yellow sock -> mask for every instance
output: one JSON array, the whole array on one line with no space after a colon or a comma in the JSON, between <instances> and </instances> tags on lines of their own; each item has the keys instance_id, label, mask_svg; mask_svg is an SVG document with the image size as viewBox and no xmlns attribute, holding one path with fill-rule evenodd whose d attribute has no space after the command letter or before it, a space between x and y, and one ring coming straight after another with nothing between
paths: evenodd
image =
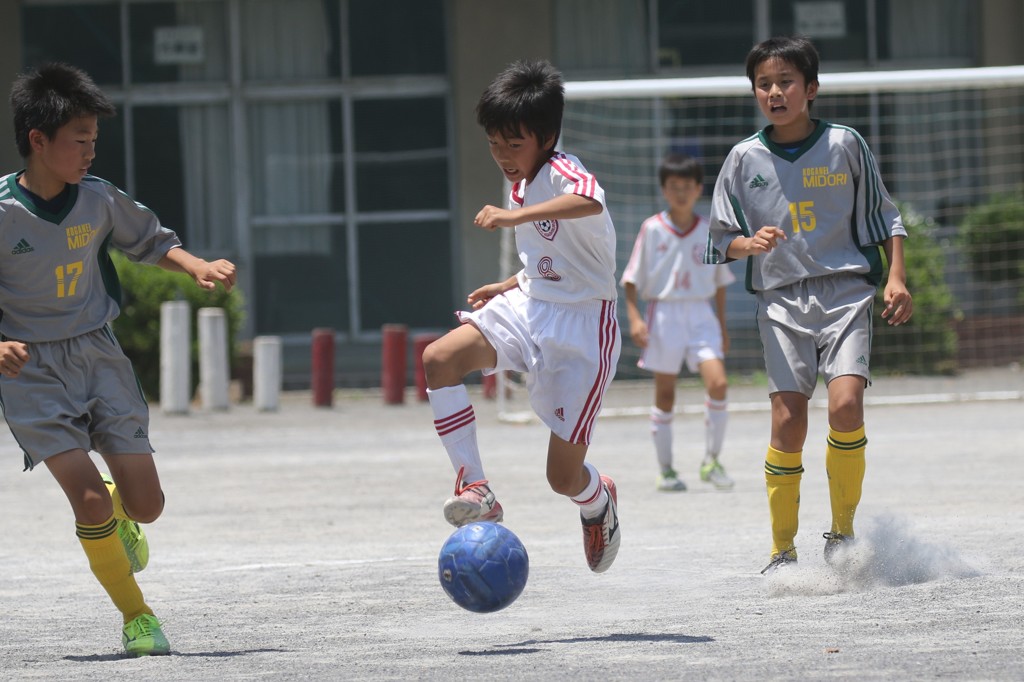
<instances>
[{"instance_id":1,"label":"yellow sock","mask_svg":"<svg viewBox=\"0 0 1024 682\"><path fill-rule=\"evenodd\" d=\"M111 481L105 481L105 484L111 497L113 504L113 513L115 518L119 520L124 519L130 519L130 518L125 509L118 490L115 484Z\"/></svg>"},{"instance_id":2,"label":"yellow sock","mask_svg":"<svg viewBox=\"0 0 1024 682\"><path fill-rule=\"evenodd\" d=\"M856 510L862 495L862 485L865 472L865 452L867 441L863 424L858 430L850 432L840 432L830 428L827 440L826 459L826 470L828 475L832 517L831 531L850 537L854 535L853 523Z\"/></svg>"},{"instance_id":3,"label":"yellow sock","mask_svg":"<svg viewBox=\"0 0 1024 682\"><path fill-rule=\"evenodd\" d=\"M117 531L117 520L112 516L108 521L95 526L76 523L76 533L88 559L93 573L107 592L114 604L121 612L126 623L144 613L152 615L134 578L127 555Z\"/></svg>"},{"instance_id":4,"label":"yellow sock","mask_svg":"<svg viewBox=\"0 0 1024 682\"><path fill-rule=\"evenodd\" d=\"M795 551L795 539L798 529L798 516L800 495L799 488L803 472L802 461L802 452L788 453L769 447L765 462L765 476L767 488L773 541L772 556L785 551Z\"/></svg>"}]
</instances>

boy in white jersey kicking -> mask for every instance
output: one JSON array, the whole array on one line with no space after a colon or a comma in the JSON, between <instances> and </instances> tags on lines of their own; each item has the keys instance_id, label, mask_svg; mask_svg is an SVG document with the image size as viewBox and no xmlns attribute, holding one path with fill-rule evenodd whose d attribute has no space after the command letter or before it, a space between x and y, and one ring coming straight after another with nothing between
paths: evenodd
<instances>
[{"instance_id":1,"label":"boy in white jersey kicking","mask_svg":"<svg viewBox=\"0 0 1024 682\"><path fill-rule=\"evenodd\" d=\"M874 158L862 137L851 128L811 118L810 110L818 91L818 53L809 40L799 37L779 37L757 44L747 56L746 71L760 109L769 124L763 130L734 146L725 160L714 191L706 262L718 263L747 258L746 286L758 298L757 319L768 374L772 416L771 439L764 464L773 539L770 562L762 574L795 562L803 446L807 431L808 404L820 372L827 386L829 431L825 458L832 512L831 529L825 533L825 559L834 562L838 548L854 539L854 515L860 500L865 464L864 391L869 380L872 301L883 272L879 246L884 250L889 266L882 315L892 326L906 323L912 315L912 299L906 285L903 240L907 234L898 211L884 187Z\"/></svg>"},{"instance_id":2,"label":"boy in white jersey kicking","mask_svg":"<svg viewBox=\"0 0 1024 682\"><path fill-rule=\"evenodd\" d=\"M643 350L637 366L654 373L655 393L650 419L655 451L660 470L657 487L664 491L684 491L686 486L673 467L672 425L677 377L685 360L690 372L699 372L705 387L705 455L699 471L702 480L724 490L734 487L719 460L727 422L727 382L724 361L729 342L725 321L726 287L736 280L728 267L710 267L702 262L708 234L708 220L693 211L703 189L703 168L698 160L685 154L669 153L659 166L659 181L668 209L649 217L642 224L621 280L625 292L631 339ZM646 316L640 313L638 298L648 301ZM714 311L709 300L715 299Z\"/></svg>"},{"instance_id":3,"label":"boy in white jersey kicking","mask_svg":"<svg viewBox=\"0 0 1024 682\"><path fill-rule=\"evenodd\" d=\"M605 390L614 375L621 344L615 312L615 234L600 185L575 157L553 150L560 131L565 97L561 76L549 63L524 61L512 64L487 87L477 105L477 119L485 131L493 159L512 186L509 209L485 205L474 220L482 229L514 228L523 269L507 280L480 287L467 296L472 311L458 313L462 325L424 349L423 360L435 426L457 474L454 496L442 508L447 521L456 527L478 520L501 521L504 513L485 477L477 444L475 415L462 380L471 370L526 372L531 406L551 431L547 455L547 481L554 491L570 498L580 510L587 564L595 572L607 571L617 554L620 539L615 484L585 459Z\"/></svg>"},{"instance_id":4,"label":"boy in white jersey kicking","mask_svg":"<svg viewBox=\"0 0 1024 682\"><path fill-rule=\"evenodd\" d=\"M133 576L148 563L148 544L138 524L152 522L163 512L164 500L148 435L148 408L130 363L111 331L110 323L119 313L120 287L107 247L116 247L133 260L189 274L201 288L213 289L218 281L228 290L235 282L235 267L227 261L206 262L181 249L175 233L161 225L154 214L108 183L87 173L95 154L99 117L114 116L115 107L84 72L63 64L46 64L17 78L10 96L18 148L26 169L0 178L0 397L6 421L23 452L26 470L43 462L68 497L75 518L77 535L93 573L123 616L122 642L128 656L168 654L169 644ZM111 474L101 475L88 453L97 450Z\"/></svg>"}]
</instances>

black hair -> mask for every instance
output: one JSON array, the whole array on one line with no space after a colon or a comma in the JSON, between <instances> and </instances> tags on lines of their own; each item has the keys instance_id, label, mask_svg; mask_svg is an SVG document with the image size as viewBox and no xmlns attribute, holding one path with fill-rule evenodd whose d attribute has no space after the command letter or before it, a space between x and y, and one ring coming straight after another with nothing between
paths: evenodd
<instances>
[{"instance_id":1,"label":"black hair","mask_svg":"<svg viewBox=\"0 0 1024 682\"><path fill-rule=\"evenodd\" d=\"M562 77L558 70L545 60L531 61L524 60L512 63L494 79L481 96L476 108L478 122L488 134L500 134L507 138L519 137L522 129L534 135L542 145L549 137L552 150L560 134L564 103L564 87Z\"/></svg>"},{"instance_id":2,"label":"black hair","mask_svg":"<svg viewBox=\"0 0 1024 682\"><path fill-rule=\"evenodd\" d=\"M792 65L803 75L806 85L818 82L819 60L819 55L811 40L803 36L781 36L768 39L754 46L747 55L746 62L746 74L751 83L751 87L755 87L755 73L758 66L769 59L778 59ZM813 99L808 105L813 105Z\"/></svg>"},{"instance_id":3,"label":"black hair","mask_svg":"<svg viewBox=\"0 0 1024 682\"><path fill-rule=\"evenodd\" d=\"M673 177L690 178L698 184L703 184L704 173L702 165L698 159L683 153L671 152L666 154L659 166L658 173L660 184L663 188L668 178Z\"/></svg>"},{"instance_id":4,"label":"black hair","mask_svg":"<svg viewBox=\"0 0 1024 682\"><path fill-rule=\"evenodd\" d=\"M13 116L16 143L21 157L28 158L31 154L30 131L36 129L52 139L58 130L74 118L85 116L109 117L115 115L116 109L107 97L84 71L64 63L53 62L44 64L29 70L14 80L10 95L10 103Z\"/></svg>"}]
</instances>

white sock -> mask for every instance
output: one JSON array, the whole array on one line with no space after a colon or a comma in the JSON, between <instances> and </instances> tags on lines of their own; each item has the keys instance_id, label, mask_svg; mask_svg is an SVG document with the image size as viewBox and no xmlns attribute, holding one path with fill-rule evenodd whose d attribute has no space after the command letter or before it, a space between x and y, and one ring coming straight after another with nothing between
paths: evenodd
<instances>
[{"instance_id":1,"label":"white sock","mask_svg":"<svg viewBox=\"0 0 1024 682\"><path fill-rule=\"evenodd\" d=\"M584 518L591 519L597 517L604 511L608 498L605 488L601 483L599 471L591 464L585 461L584 466L590 474L590 480L586 487L577 496L570 498L580 509L581 514Z\"/></svg>"},{"instance_id":2,"label":"white sock","mask_svg":"<svg viewBox=\"0 0 1024 682\"><path fill-rule=\"evenodd\" d=\"M672 467L673 458L672 451L672 427L673 413L661 410L653 405L650 412L651 432L655 446L657 460L661 471L663 472Z\"/></svg>"},{"instance_id":3,"label":"white sock","mask_svg":"<svg viewBox=\"0 0 1024 682\"><path fill-rule=\"evenodd\" d=\"M460 385L427 391L428 398L435 417L434 426L447 452L456 473L464 467L463 484L485 479L477 441L475 413L469 399L465 385Z\"/></svg>"},{"instance_id":4,"label":"white sock","mask_svg":"<svg viewBox=\"0 0 1024 682\"><path fill-rule=\"evenodd\" d=\"M715 400L706 395L705 402L706 459L717 459L722 447L728 418L727 408L728 404L727 399Z\"/></svg>"}]
</instances>

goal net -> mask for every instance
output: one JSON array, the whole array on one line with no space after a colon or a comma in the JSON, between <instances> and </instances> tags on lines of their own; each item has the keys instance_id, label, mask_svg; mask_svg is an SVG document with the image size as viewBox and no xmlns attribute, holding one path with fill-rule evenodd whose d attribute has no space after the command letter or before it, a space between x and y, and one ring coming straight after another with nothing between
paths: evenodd
<instances>
[{"instance_id":1,"label":"goal net","mask_svg":"<svg viewBox=\"0 0 1024 682\"><path fill-rule=\"evenodd\" d=\"M1019 365L1024 359L1024 66L956 69L824 74L812 116L854 127L863 135L877 159L888 191L900 206L911 237L907 243L908 286L916 302L911 323L893 329L876 318L872 354L874 375L970 377L976 391L985 396L1020 399L1024 381ZM567 100L560 147L578 156L603 185L618 235L617 276L621 275L642 220L664 208L657 177L657 166L665 153L679 150L701 159L705 170L705 192L696 210L708 215L712 190L721 164L733 145L764 126L746 77L567 82ZM743 289L743 263L732 263L737 282L728 290L727 324L731 345L726 361L731 382L763 373L763 359L755 325L754 298ZM499 377L498 415L509 420L525 419L530 407L516 377ZM631 341L620 291L619 313L624 342L615 382L651 378L636 366L640 351ZM509 273L519 269L511 232L506 230L501 266ZM617 408L618 413L647 413L651 396L644 395L638 405Z\"/></svg>"}]
</instances>

